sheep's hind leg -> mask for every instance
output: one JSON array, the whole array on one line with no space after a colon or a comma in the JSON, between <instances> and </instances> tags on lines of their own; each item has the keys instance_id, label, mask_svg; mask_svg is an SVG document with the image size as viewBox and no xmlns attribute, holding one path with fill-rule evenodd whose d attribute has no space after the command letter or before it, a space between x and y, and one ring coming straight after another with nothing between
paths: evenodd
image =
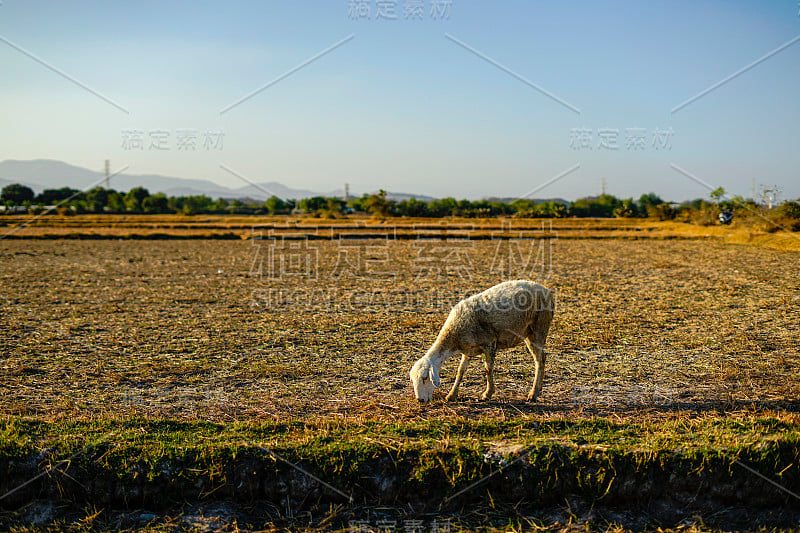
<instances>
[{"instance_id":1,"label":"sheep's hind leg","mask_svg":"<svg viewBox=\"0 0 800 533\"><path fill-rule=\"evenodd\" d=\"M528 401L535 401L537 397L541 392L544 374L544 369L546 357L542 344L535 342L531 342L530 338L526 338L525 341L526 347L533 356L535 360L535 373L534 384L527 397Z\"/></svg>"},{"instance_id":2,"label":"sheep's hind leg","mask_svg":"<svg viewBox=\"0 0 800 533\"><path fill-rule=\"evenodd\" d=\"M462 354L462 358L458 369L455 381L451 390L445 397L445 401L450 401L456 398L458 393L458 389L468 366L469 362L469 356L465 354Z\"/></svg>"},{"instance_id":3,"label":"sheep's hind leg","mask_svg":"<svg viewBox=\"0 0 800 533\"><path fill-rule=\"evenodd\" d=\"M493 344L484 350L484 360L487 376L487 390L481 395L481 400L487 400L491 398L495 391L495 387L493 377L493 370L496 351L496 345Z\"/></svg>"}]
</instances>

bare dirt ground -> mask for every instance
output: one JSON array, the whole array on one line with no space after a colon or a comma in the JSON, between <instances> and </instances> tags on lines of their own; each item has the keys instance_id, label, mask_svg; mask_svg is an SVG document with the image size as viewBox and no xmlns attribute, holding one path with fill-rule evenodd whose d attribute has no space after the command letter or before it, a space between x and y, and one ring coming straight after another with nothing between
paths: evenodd
<instances>
[{"instance_id":1,"label":"bare dirt ground","mask_svg":"<svg viewBox=\"0 0 800 533\"><path fill-rule=\"evenodd\" d=\"M0 240L0 413L48 420L115 418L133 416L223 421L298 418L407 421L447 416L483 418L608 416L617 419L687 416L748 416L749 412L799 411L800 253L700 241L556 240L550 253L541 240L423 242L375 239L370 241L279 241L210 240L164 241ZM495 399L478 402L484 379L482 365L473 362L457 403L421 406L412 397L407 370L432 342L452 303L498 282L521 277L538 278L557 291L557 313L547 345L548 357L543 394L535 405L523 401L533 379L532 359L523 346L498 355ZM454 358L443 366L442 389L450 386L458 362Z\"/></svg>"}]
</instances>

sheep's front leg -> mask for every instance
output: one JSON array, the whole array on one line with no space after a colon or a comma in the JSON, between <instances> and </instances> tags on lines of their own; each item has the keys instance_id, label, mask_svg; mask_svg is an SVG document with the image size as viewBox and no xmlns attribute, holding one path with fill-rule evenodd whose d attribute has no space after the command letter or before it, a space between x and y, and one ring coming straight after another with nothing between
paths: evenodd
<instances>
[{"instance_id":1,"label":"sheep's front leg","mask_svg":"<svg viewBox=\"0 0 800 533\"><path fill-rule=\"evenodd\" d=\"M535 401L537 397L541 392L544 374L544 369L546 357L542 344L534 342L532 343L530 339L526 337L525 343L530 353L534 356L535 362L535 375L534 384L528 395L527 399L530 401Z\"/></svg>"},{"instance_id":2,"label":"sheep's front leg","mask_svg":"<svg viewBox=\"0 0 800 533\"><path fill-rule=\"evenodd\" d=\"M455 381L451 390L445 398L445 401L450 401L456 398L458 393L458 389L468 366L469 360L469 356L466 354L462 354L462 358L458 369Z\"/></svg>"},{"instance_id":3,"label":"sheep's front leg","mask_svg":"<svg viewBox=\"0 0 800 533\"><path fill-rule=\"evenodd\" d=\"M495 391L495 387L493 377L493 370L496 351L496 345L493 344L484 350L484 360L487 376L487 390L481 395L481 400L487 400L491 398Z\"/></svg>"}]
</instances>

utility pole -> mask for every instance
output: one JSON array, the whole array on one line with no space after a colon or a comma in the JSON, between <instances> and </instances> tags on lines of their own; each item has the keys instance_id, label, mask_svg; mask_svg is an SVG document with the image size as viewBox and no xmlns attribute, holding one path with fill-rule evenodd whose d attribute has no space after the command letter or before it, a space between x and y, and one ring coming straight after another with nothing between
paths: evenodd
<instances>
[{"instance_id":1,"label":"utility pole","mask_svg":"<svg viewBox=\"0 0 800 533\"><path fill-rule=\"evenodd\" d=\"M344 200L347 201L349 200L349 185L350 184L346 183L344 185Z\"/></svg>"},{"instance_id":2,"label":"utility pole","mask_svg":"<svg viewBox=\"0 0 800 533\"><path fill-rule=\"evenodd\" d=\"M752 178L751 183L751 198L755 203L755 178Z\"/></svg>"},{"instance_id":3,"label":"utility pole","mask_svg":"<svg viewBox=\"0 0 800 533\"><path fill-rule=\"evenodd\" d=\"M108 191L110 183L110 162L109 160L105 160L105 184L104 188Z\"/></svg>"},{"instance_id":4,"label":"utility pole","mask_svg":"<svg viewBox=\"0 0 800 533\"><path fill-rule=\"evenodd\" d=\"M605 178L601 178L601 195L604 196L605 196L606 192L606 180Z\"/></svg>"}]
</instances>

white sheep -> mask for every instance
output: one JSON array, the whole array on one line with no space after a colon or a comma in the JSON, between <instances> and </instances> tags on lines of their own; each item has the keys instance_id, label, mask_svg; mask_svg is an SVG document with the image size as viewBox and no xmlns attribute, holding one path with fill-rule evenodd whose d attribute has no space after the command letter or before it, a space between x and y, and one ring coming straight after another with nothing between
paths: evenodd
<instances>
[{"instance_id":1,"label":"white sheep","mask_svg":"<svg viewBox=\"0 0 800 533\"><path fill-rule=\"evenodd\" d=\"M431 401L434 389L440 385L439 371L444 361L457 352L462 352L462 357L452 389L446 397L446 401L454 400L471 357L483 354L487 376L487 390L481 395L482 400L490 399L494 392L493 368L496 351L512 347L524 342L535 359L535 380L527 399L534 401L541 391L546 356L544 346L555 308L553 291L526 279L501 283L461 301L454 306L431 348L411 368L410 375L416 398L421 402Z\"/></svg>"}]
</instances>

